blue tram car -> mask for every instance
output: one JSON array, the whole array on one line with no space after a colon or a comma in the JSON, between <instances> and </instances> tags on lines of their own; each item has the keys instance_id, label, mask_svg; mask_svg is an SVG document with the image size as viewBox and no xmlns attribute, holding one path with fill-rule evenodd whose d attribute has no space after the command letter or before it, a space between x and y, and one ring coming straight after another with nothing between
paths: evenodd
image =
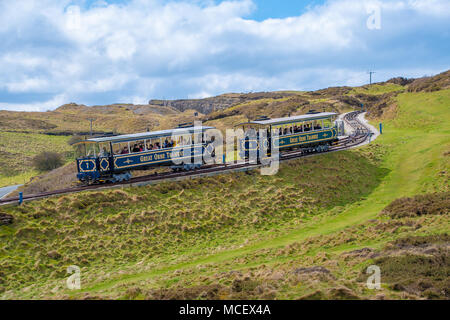
<instances>
[{"instance_id":1,"label":"blue tram car","mask_svg":"<svg viewBox=\"0 0 450 320\"><path fill-rule=\"evenodd\" d=\"M332 112L323 112L319 113L313 111L308 114L283 118L271 119L265 117L254 121L240 124L246 134L245 138L240 141L240 156L248 160L250 151L255 151L259 152L261 148L265 148L267 154L270 155L272 146L277 146L280 151L299 149L306 153L313 152L323 152L328 150L330 146L338 141L338 128L336 122L337 114ZM258 133L261 130L266 130L267 134L262 146L260 146L260 141ZM248 134L248 132L253 132L257 134Z\"/></svg>"},{"instance_id":2,"label":"blue tram car","mask_svg":"<svg viewBox=\"0 0 450 320\"><path fill-rule=\"evenodd\" d=\"M85 148L85 156L77 159L78 179L82 182L88 184L106 182L116 182L130 180L132 170L145 170L153 167L170 166L175 170L191 170L202 166L204 162L192 161L196 159L200 159L204 152L214 152L204 137L204 131L215 128L202 126L203 127L188 126L169 130L105 137L91 138L81 142ZM177 160L175 164L174 157ZM180 165L179 163L185 161Z\"/></svg>"}]
</instances>

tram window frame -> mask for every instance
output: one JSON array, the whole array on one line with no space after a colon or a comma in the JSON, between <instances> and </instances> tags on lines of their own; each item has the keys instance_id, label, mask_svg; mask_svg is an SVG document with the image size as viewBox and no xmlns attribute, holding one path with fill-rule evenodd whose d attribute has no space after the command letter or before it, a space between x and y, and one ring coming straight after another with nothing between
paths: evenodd
<instances>
[{"instance_id":1,"label":"tram window frame","mask_svg":"<svg viewBox=\"0 0 450 320\"><path fill-rule=\"evenodd\" d=\"M100 156L100 155L103 151L104 148L108 154L101 156L104 157L108 157L110 156L112 151L111 148L111 144L108 142L99 142L98 145L98 151L99 151L98 155Z\"/></svg>"},{"instance_id":2,"label":"tram window frame","mask_svg":"<svg viewBox=\"0 0 450 320\"><path fill-rule=\"evenodd\" d=\"M323 128L325 129L329 129L333 127L333 122L331 118L325 118L327 119L323 119Z\"/></svg>"},{"instance_id":3,"label":"tram window frame","mask_svg":"<svg viewBox=\"0 0 450 320\"><path fill-rule=\"evenodd\" d=\"M313 124L313 122L311 121L305 121L304 123L305 127L305 129L308 125L309 127L311 129L304 132L309 132L314 131Z\"/></svg>"},{"instance_id":4,"label":"tram window frame","mask_svg":"<svg viewBox=\"0 0 450 320\"><path fill-rule=\"evenodd\" d=\"M145 142L145 151L152 151L165 149L163 147L162 138L160 137L156 137L158 138L154 138L146 139ZM154 146L155 147L157 142L158 144L159 142L160 148L158 149L149 149L150 144Z\"/></svg>"},{"instance_id":5,"label":"tram window frame","mask_svg":"<svg viewBox=\"0 0 450 320\"><path fill-rule=\"evenodd\" d=\"M174 147L174 143L175 143L172 137L173 136L164 136L166 137L161 137L161 145L163 150L170 149L172 149ZM172 142L172 147L165 147L165 148L163 147L166 140L167 140L169 144L170 143Z\"/></svg>"},{"instance_id":6,"label":"tram window frame","mask_svg":"<svg viewBox=\"0 0 450 320\"><path fill-rule=\"evenodd\" d=\"M113 155L122 155L122 153L121 153L125 146L128 148L128 154L130 154L129 142L118 142L116 143L112 143L113 147L112 149ZM116 152L115 146L119 146L119 148L118 152Z\"/></svg>"},{"instance_id":7,"label":"tram window frame","mask_svg":"<svg viewBox=\"0 0 450 320\"><path fill-rule=\"evenodd\" d=\"M87 145L85 154L86 158L96 158L99 153L99 150L98 143L91 143L87 144Z\"/></svg>"},{"instance_id":8,"label":"tram window frame","mask_svg":"<svg viewBox=\"0 0 450 320\"><path fill-rule=\"evenodd\" d=\"M323 126L321 123L321 120L313 120L312 123L312 131L318 131L322 130ZM319 129L316 129L317 125L321 126L320 127Z\"/></svg>"},{"instance_id":9,"label":"tram window frame","mask_svg":"<svg viewBox=\"0 0 450 320\"><path fill-rule=\"evenodd\" d=\"M135 141L131 141L129 142L130 148L132 145L134 149L134 145L138 145L138 147L140 143L145 143L145 140L133 140ZM135 154L140 153L145 151L145 146L143 151L134 151L130 149L129 148L129 153Z\"/></svg>"}]
</instances>

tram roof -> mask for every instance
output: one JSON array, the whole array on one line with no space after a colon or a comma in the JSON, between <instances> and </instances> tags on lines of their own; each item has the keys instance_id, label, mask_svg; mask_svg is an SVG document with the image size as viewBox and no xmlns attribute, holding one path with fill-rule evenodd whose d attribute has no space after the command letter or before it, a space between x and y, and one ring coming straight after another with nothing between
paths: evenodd
<instances>
[{"instance_id":1,"label":"tram roof","mask_svg":"<svg viewBox=\"0 0 450 320\"><path fill-rule=\"evenodd\" d=\"M288 117L273 119L251 121L246 123L242 123L241 125L247 124L266 125L286 124L291 123L302 121L313 120L328 118L333 116L337 116L337 113L331 112L324 112L320 113L308 114L303 115Z\"/></svg>"},{"instance_id":2,"label":"tram roof","mask_svg":"<svg viewBox=\"0 0 450 320\"><path fill-rule=\"evenodd\" d=\"M214 127L204 126L198 126L194 127L180 128L175 129L163 130L159 131L149 132L130 134L115 136L104 137L94 138L87 139L86 141L93 142L124 142L141 140L155 138L165 137L169 137L173 135L191 134L195 132L202 132L211 129L215 129Z\"/></svg>"}]
</instances>

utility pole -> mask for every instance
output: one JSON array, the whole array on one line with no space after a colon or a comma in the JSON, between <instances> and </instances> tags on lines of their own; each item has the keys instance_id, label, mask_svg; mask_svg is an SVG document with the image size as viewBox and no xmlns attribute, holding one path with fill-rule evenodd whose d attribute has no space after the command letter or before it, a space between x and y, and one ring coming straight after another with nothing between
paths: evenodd
<instances>
[{"instance_id":1,"label":"utility pole","mask_svg":"<svg viewBox=\"0 0 450 320\"><path fill-rule=\"evenodd\" d=\"M90 121L90 135L92 138L93 132L93 121L96 119L91 118L87 119Z\"/></svg>"},{"instance_id":2,"label":"utility pole","mask_svg":"<svg viewBox=\"0 0 450 320\"><path fill-rule=\"evenodd\" d=\"M369 71L368 73L370 76L370 86L372 83L372 74L376 73L377 72Z\"/></svg>"}]
</instances>

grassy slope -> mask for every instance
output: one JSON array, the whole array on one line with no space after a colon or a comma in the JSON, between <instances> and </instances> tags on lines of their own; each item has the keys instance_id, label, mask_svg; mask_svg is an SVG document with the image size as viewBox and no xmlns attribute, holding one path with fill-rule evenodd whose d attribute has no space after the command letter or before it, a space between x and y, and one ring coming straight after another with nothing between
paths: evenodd
<instances>
[{"instance_id":1,"label":"grassy slope","mask_svg":"<svg viewBox=\"0 0 450 320\"><path fill-rule=\"evenodd\" d=\"M397 238L414 234L428 234L448 232L448 216L426 217L400 222L377 216L384 207L396 198L434 191L448 191L449 148L449 120L450 90L431 93L405 93L398 96L398 118L385 124L385 132L376 143L358 150L325 155L284 165L279 175L272 177L235 175L183 184L181 188L174 184L101 193L77 195L32 203L20 208L7 209L18 219L13 226L0 228L3 246L1 253L4 297L81 296L86 292L92 295L141 298L161 297L151 290L165 290L179 292L181 288L194 288L215 284L228 287L234 276L222 272L235 271L247 276L270 298L293 298L327 290L327 298L342 292L331 287L344 286L364 297L374 296L355 280L368 260L347 262L341 253L369 246L376 249ZM304 278L293 279L292 268L325 265L336 277L314 282ZM83 291L76 294L64 290L65 267L73 263L82 266ZM399 297L385 287L383 291L388 297ZM231 297L226 291L218 297ZM42 241L32 242L37 236ZM106 205L114 200L112 207Z\"/></svg>"},{"instance_id":2,"label":"grassy slope","mask_svg":"<svg viewBox=\"0 0 450 320\"><path fill-rule=\"evenodd\" d=\"M147 131L147 129L156 130L176 127L180 123L194 121L194 110L189 110L181 112L169 107L122 105L99 106L89 107L70 104L62 106L54 111L44 112L18 112L0 111L0 144L5 141L6 147L0 150L0 186L27 182L39 173L29 170L29 157L25 156L26 162L21 154L13 149L24 141L36 142L38 147L27 148L33 152L44 143L54 148L66 151L68 146L63 143L65 138L42 135L48 133L69 133L89 132L90 119L94 119L93 126L94 131L105 132L131 133ZM331 88L313 92L285 92L261 93L245 95L234 94L243 98L244 102L223 110L219 110L203 117L201 113L196 119L216 119L204 122L207 125L214 126L224 131L238 124L263 115L274 117L303 114L311 109L341 112L350 111L352 107L338 99L344 93L349 92L351 88L346 89L338 88ZM376 95L389 92L403 90L405 88L388 83L374 85L368 88L362 87L353 89L353 94L364 93ZM12 161L17 163L13 166L9 165ZM46 186L41 189L48 190Z\"/></svg>"},{"instance_id":3,"label":"grassy slope","mask_svg":"<svg viewBox=\"0 0 450 320\"><path fill-rule=\"evenodd\" d=\"M390 83L387 83L383 84L376 84L353 88L347 95L361 94L380 95L393 92L401 92L406 91L404 87L400 85Z\"/></svg>"},{"instance_id":4,"label":"grassy slope","mask_svg":"<svg viewBox=\"0 0 450 320\"><path fill-rule=\"evenodd\" d=\"M51 150L63 154L68 162L73 158L72 149L67 143L69 137L59 136L50 136L42 134L31 134L11 132L0 132L0 187L15 184L22 184L27 181L32 177L38 174L35 170L34 172L31 161L34 156L43 151Z\"/></svg>"}]
</instances>

